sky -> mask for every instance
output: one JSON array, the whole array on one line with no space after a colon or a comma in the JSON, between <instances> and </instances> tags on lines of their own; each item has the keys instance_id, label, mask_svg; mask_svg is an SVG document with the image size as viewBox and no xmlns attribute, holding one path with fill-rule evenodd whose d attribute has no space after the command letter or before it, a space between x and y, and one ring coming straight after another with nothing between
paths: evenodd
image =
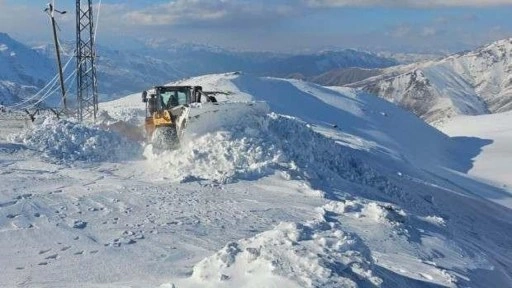
<instances>
[{"instance_id":1,"label":"sky","mask_svg":"<svg viewBox=\"0 0 512 288\"><path fill-rule=\"evenodd\" d=\"M344 48L353 48L377 51L434 53L443 52L455 52L474 48L499 39L512 37L512 0L288 0L107 0L92 0L95 10L98 44L119 48L136 48L142 45L162 46L177 42L205 44L230 49L251 51L297 52ZM23 42L33 44L51 41L51 30L48 17L43 11L49 0L0 0L0 30ZM55 0L56 9L69 11L64 15L55 16L60 28L59 36L64 40L73 40L75 31L75 1Z\"/></svg>"}]
</instances>

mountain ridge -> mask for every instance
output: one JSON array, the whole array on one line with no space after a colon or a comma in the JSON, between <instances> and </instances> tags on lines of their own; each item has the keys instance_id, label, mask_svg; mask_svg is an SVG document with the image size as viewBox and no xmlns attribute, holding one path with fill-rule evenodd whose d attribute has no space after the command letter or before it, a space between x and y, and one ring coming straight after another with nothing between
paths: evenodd
<instances>
[{"instance_id":1,"label":"mountain ridge","mask_svg":"<svg viewBox=\"0 0 512 288\"><path fill-rule=\"evenodd\" d=\"M382 74L346 85L350 87L359 88L379 96L399 105L411 111L429 123L436 125L441 124L449 118L459 115L477 115L503 112L512 110L512 60L512 38L497 41L474 50L461 52L436 61L428 61L382 69Z\"/></svg>"},{"instance_id":2,"label":"mountain ridge","mask_svg":"<svg viewBox=\"0 0 512 288\"><path fill-rule=\"evenodd\" d=\"M292 74L315 75L335 68L356 66L370 68L377 67L382 68L397 65L396 61L367 52L350 49L339 51L325 51L308 54L288 54L265 52L248 52L232 51L216 47L186 43L184 44L177 43L164 46L140 48L129 50L119 50L99 45L97 46L98 52L97 69L99 78L100 94L106 94L103 100L115 99L124 95L145 89L152 86L189 77L206 74L236 71L242 71L260 76L288 77ZM53 45L49 44L37 47L37 51L45 57L50 58L54 57ZM64 53L70 55L74 48L72 43L62 43Z\"/></svg>"}]
</instances>

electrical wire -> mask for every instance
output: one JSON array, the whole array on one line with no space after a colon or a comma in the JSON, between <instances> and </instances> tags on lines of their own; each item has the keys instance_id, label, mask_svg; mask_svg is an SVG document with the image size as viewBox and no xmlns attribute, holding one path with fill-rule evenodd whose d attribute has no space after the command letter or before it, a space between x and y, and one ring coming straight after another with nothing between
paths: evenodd
<instances>
[{"instance_id":1,"label":"electrical wire","mask_svg":"<svg viewBox=\"0 0 512 288\"><path fill-rule=\"evenodd\" d=\"M56 87L56 88L46 95L40 99L36 102L22 108L25 109L30 109L34 107L51 96L53 93L57 92L58 89L60 89L60 87ZM75 69L75 71L67 77L64 81L66 83L68 83L69 79L74 76L75 78L76 76L77 69ZM71 84L74 80L70 82Z\"/></svg>"},{"instance_id":2,"label":"electrical wire","mask_svg":"<svg viewBox=\"0 0 512 288\"><path fill-rule=\"evenodd\" d=\"M10 106L4 106L7 108L13 108L24 105L25 104L33 100L39 96L39 94L48 88L48 91L54 87L57 82L57 80L59 76L58 72L52 80L35 94L34 95L24 99L24 100L18 103L14 104ZM74 57L72 56L71 56L65 65L63 69L65 70L69 64L70 64ZM40 97L42 97L47 96L45 95L49 93L47 92Z\"/></svg>"},{"instance_id":3,"label":"electrical wire","mask_svg":"<svg viewBox=\"0 0 512 288\"><path fill-rule=\"evenodd\" d=\"M48 98L60 88L60 86L54 87L57 83L59 73L57 73L45 86L32 96L24 99L20 102L9 106L3 106L11 109L18 107L23 106L14 110L18 110L29 109L34 107ZM99 0L98 5L97 13L96 22L93 39L94 43L96 39L99 23L102 3L102 0ZM69 84L67 92L70 90L71 86L76 78L78 69L75 69L73 73L68 76L64 81L66 84L72 76L74 78ZM49 90L41 96L41 98L34 103L31 103L25 106L23 105L32 101L40 95L45 89ZM63 71L65 71L67 67L71 62L75 56L73 54L69 59L63 67ZM60 39L57 39L58 44L60 52L64 52L61 44L60 43ZM52 0L53 6L55 8L55 0ZM62 105L62 99L61 102Z\"/></svg>"},{"instance_id":4,"label":"electrical wire","mask_svg":"<svg viewBox=\"0 0 512 288\"><path fill-rule=\"evenodd\" d=\"M95 44L96 42L96 37L99 24L101 8L102 4L102 0L99 0L98 5L97 13L96 22L93 39L94 41Z\"/></svg>"}]
</instances>

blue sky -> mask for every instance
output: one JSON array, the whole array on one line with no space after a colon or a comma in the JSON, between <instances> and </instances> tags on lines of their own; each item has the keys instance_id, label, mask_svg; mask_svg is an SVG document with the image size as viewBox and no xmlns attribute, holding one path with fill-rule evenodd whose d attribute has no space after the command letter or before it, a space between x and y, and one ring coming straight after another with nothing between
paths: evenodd
<instances>
[{"instance_id":1,"label":"blue sky","mask_svg":"<svg viewBox=\"0 0 512 288\"><path fill-rule=\"evenodd\" d=\"M172 42L192 42L242 50L263 51L313 51L331 48L359 48L377 51L387 50L397 52L435 52L442 51L453 52L476 47L492 41L512 36L512 0L296 0L172 0L103 0L99 19L98 42L107 45L128 48L143 44L162 45ZM0 0L0 32L5 32L22 41L35 43L51 39L49 23L47 17L42 11L49 0ZM72 40L74 31L74 0L56 0L56 6L60 9L70 11L69 15L58 16L62 38ZM98 4L100 0L94 0L93 4Z\"/></svg>"}]
</instances>

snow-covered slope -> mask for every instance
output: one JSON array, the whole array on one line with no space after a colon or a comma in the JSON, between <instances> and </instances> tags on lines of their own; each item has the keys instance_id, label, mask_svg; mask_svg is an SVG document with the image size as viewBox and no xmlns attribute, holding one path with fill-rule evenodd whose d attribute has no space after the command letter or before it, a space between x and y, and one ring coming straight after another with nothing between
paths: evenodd
<instances>
[{"instance_id":1,"label":"snow-covered slope","mask_svg":"<svg viewBox=\"0 0 512 288\"><path fill-rule=\"evenodd\" d=\"M450 138L420 120L412 114L374 96L346 88L326 88L300 81L258 77L235 73L202 76L181 81L175 84L202 85L206 90L230 92L220 101L265 101L273 112L297 117L306 123L275 116L267 117L247 113L227 134L216 134L200 137L181 150L160 159L165 177L180 179L173 171L187 172L185 179L203 179L231 183L237 179L259 179L276 171L285 172L285 179L306 181L313 189L334 202L326 203L320 216L301 222L288 223L254 237L228 244L216 254L195 266L192 278L173 281L179 287L252 287L250 283L271 283L285 287L332 287L381 283L385 287L422 287L427 282L444 286L467 285L475 281L477 287L484 287L489 283L506 283L510 272L491 263L500 258L495 251L502 251L499 242L511 235L494 235L491 247L483 248L470 233L486 234L497 213L503 217L512 204L510 195L499 187L488 186L464 175L472 168L472 159L488 141L481 139ZM140 94L103 105L109 112L127 121L140 104ZM352 255L353 266L336 266L328 255L335 255L343 263L345 255ZM493 280L480 275L492 266L505 273ZM472 228L466 227L467 216L478 221ZM296 263L322 263L317 266L302 266ZM344 236L351 243L356 246L344 246ZM332 252L318 253L319 246ZM195 163L186 168L179 163ZM231 161L242 165L225 165ZM494 229L507 224L500 222ZM333 230L320 230L326 226ZM467 272L458 274L459 268ZM496 255L489 258L482 255Z\"/></svg>"},{"instance_id":2,"label":"snow-covered slope","mask_svg":"<svg viewBox=\"0 0 512 288\"><path fill-rule=\"evenodd\" d=\"M219 105L197 104L181 149L162 153L152 152L151 145L140 147L103 128L117 119L136 125L143 121L144 107L139 94L101 104L103 124L95 127L64 121L47 121L10 139L15 142L0 142L0 231L7 237L0 237L0 266L5 276L0 279L0 286L43 286L156 287L213 287L505 287L511 282L512 196L502 188L480 182L466 173L472 168L472 160L489 141L475 138L451 138L383 99L350 88L327 88L301 81L259 77L238 73L201 76L177 82L204 86L205 90L227 92L219 97Z\"/></svg>"},{"instance_id":3,"label":"snow-covered slope","mask_svg":"<svg viewBox=\"0 0 512 288\"><path fill-rule=\"evenodd\" d=\"M512 97L510 76L512 56L512 39L505 39L473 51L450 56L438 61L430 61L385 69L382 75L370 78L350 85L352 87L359 87L397 104L413 112L430 123L436 124L456 115L476 115L508 111L512 109Z\"/></svg>"},{"instance_id":4,"label":"snow-covered slope","mask_svg":"<svg viewBox=\"0 0 512 288\"><path fill-rule=\"evenodd\" d=\"M430 155L439 155L445 153L445 148L450 146L447 136L425 124L411 113L406 112L382 99L376 98L369 94L356 92L354 89L333 87L331 89L298 80L285 80L277 78L268 78L236 73L216 74L196 77L172 83L178 85L202 85L205 91L216 91L227 92L227 96L219 95L219 100L228 101L265 101L269 105L272 112L297 117L313 125L322 127L327 126L335 130L341 130L348 137L339 139L361 149L382 150L397 159L407 159L419 165L438 161ZM135 115L133 110L140 110L141 102L139 93L129 97L105 104L109 112L117 114L121 111L127 115ZM428 147L416 147L417 141L428 141L432 143ZM403 126L400 131L395 128L405 121L412 124ZM131 121L128 117L123 120ZM393 116L399 113L399 117Z\"/></svg>"},{"instance_id":5,"label":"snow-covered slope","mask_svg":"<svg viewBox=\"0 0 512 288\"><path fill-rule=\"evenodd\" d=\"M472 168L468 173L496 185L501 186L512 193L512 166L510 162L512 158L512 146L509 144L512 143L512 112L504 112L490 115L470 116L459 116L445 123L440 129L452 137L477 137L481 139L488 139L489 145L483 148L481 153L473 159L474 163Z\"/></svg>"}]
</instances>

